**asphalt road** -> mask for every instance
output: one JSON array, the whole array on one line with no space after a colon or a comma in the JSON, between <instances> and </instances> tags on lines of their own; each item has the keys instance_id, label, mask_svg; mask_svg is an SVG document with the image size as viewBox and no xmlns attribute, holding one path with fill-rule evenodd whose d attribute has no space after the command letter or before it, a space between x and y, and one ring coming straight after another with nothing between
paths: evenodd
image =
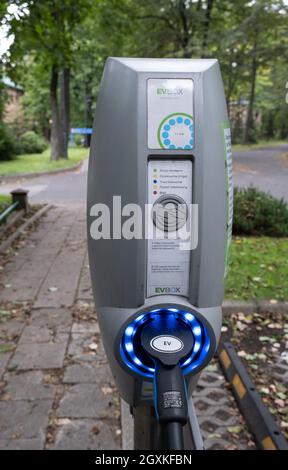
<instances>
[{"instance_id":1,"label":"asphalt road","mask_svg":"<svg viewBox=\"0 0 288 470\"><path fill-rule=\"evenodd\" d=\"M233 162L234 186L245 187L252 185L270 193L279 198L284 198L288 203L288 142L287 145L278 146L253 150L237 152L233 152ZM17 187L21 187L29 190L29 197L31 201L40 203L47 202L56 204L73 205L86 202L86 190L88 161L87 159L79 170L72 172L67 172L55 175L39 176L27 179L20 179L16 181L4 182L0 183L0 193L4 194L9 192ZM287 157L282 156L286 153Z\"/></svg>"},{"instance_id":2,"label":"asphalt road","mask_svg":"<svg viewBox=\"0 0 288 470\"><path fill-rule=\"evenodd\" d=\"M233 152L233 159L234 163L233 167L234 181L234 186L245 187L252 185L266 192L269 192L276 197L285 199L288 203L288 143L284 145L241 152Z\"/></svg>"}]
</instances>

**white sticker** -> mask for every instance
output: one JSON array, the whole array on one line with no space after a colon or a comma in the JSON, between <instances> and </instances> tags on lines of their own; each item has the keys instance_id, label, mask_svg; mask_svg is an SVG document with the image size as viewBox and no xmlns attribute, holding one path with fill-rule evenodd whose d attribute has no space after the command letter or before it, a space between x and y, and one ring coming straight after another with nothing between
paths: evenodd
<instances>
[{"instance_id":1,"label":"white sticker","mask_svg":"<svg viewBox=\"0 0 288 470\"><path fill-rule=\"evenodd\" d=\"M147 92L148 96L148 147L151 149L182 149L191 150L194 146L194 132L193 109L193 80L189 79L149 79Z\"/></svg>"},{"instance_id":2,"label":"white sticker","mask_svg":"<svg viewBox=\"0 0 288 470\"><path fill-rule=\"evenodd\" d=\"M165 195L184 200L188 207L192 202L192 162L187 160L164 160L160 161L153 160L148 162L148 202L151 208L148 221L148 230L153 232L153 238L148 239L147 262L147 296L171 294L184 296L188 296L189 290L190 250L181 250L180 245L190 223L190 213L188 213L187 223L176 232L169 232L170 236L163 235L163 231L156 222L154 227L152 210L155 203Z\"/></svg>"},{"instance_id":3,"label":"white sticker","mask_svg":"<svg viewBox=\"0 0 288 470\"><path fill-rule=\"evenodd\" d=\"M182 341L178 338L173 336L160 335L152 339L150 343L151 346L154 350L165 353L172 353L177 352L183 349L184 345Z\"/></svg>"}]
</instances>

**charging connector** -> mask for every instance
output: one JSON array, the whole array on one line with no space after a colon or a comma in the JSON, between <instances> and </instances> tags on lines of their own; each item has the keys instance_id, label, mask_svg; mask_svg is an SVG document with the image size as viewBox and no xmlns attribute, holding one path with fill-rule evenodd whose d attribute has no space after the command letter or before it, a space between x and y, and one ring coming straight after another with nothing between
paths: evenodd
<instances>
[{"instance_id":1,"label":"charging connector","mask_svg":"<svg viewBox=\"0 0 288 470\"><path fill-rule=\"evenodd\" d=\"M141 336L141 344L144 350L153 360L155 364L154 385L154 404L157 418L162 428L164 441L163 445L165 449L184 450L183 435L183 426L187 423L188 417L188 412L186 386L185 380L179 362L191 353L194 343L193 335L190 328L184 323L179 320L159 316L148 323L143 329Z\"/></svg>"}]
</instances>

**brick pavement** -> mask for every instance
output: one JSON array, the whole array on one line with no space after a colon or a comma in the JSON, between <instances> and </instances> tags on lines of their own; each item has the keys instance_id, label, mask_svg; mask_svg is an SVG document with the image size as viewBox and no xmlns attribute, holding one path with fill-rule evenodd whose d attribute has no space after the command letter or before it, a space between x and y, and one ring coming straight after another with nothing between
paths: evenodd
<instances>
[{"instance_id":1,"label":"brick pavement","mask_svg":"<svg viewBox=\"0 0 288 470\"><path fill-rule=\"evenodd\" d=\"M119 399L101 342L99 328L93 307L86 243L85 207L80 205L74 208L61 206L51 209L41 221L36 230L25 240L0 272L0 449L100 449L119 448L121 439ZM214 367L214 372L208 370L202 376L195 394L196 407L207 448L249 448L249 437L245 436L231 446L229 429L236 429L240 421L220 371Z\"/></svg>"},{"instance_id":2,"label":"brick pavement","mask_svg":"<svg viewBox=\"0 0 288 470\"><path fill-rule=\"evenodd\" d=\"M56 207L50 210L35 230L9 260L0 274L1 293L0 326L0 449L99 449L120 448L119 399L100 339L98 324L93 311L86 243L85 210L84 205L73 209L65 207Z\"/></svg>"}]
</instances>

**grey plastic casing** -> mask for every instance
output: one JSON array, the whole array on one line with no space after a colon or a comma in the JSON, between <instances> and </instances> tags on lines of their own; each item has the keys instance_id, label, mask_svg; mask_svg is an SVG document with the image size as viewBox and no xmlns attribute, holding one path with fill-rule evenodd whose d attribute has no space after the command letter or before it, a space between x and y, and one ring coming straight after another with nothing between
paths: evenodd
<instances>
[{"instance_id":1,"label":"grey plastic casing","mask_svg":"<svg viewBox=\"0 0 288 470\"><path fill-rule=\"evenodd\" d=\"M215 350L220 336L222 316L221 304L223 300L225 259L227 235L225 150L221 126L228 118L222 80L218 61L214 59L163 59L107 58L98 98L90 152L88 178L87 220L88 224L88 251L92 285L104 347L114 376L122 397L133 406L146 400L141 394L142 381L148 381L131 372L123 363L119 351L119 341L126 325L142 311L165 305L190 310L204 319L210 327L213 346L209 361ZM141 207L143 215L148 201L147 186L148 157L156 157L173 159L183 155L184 150L150 150L147 145L147 80L153 78L192 78L194 85L194 110L195 144L193 150L185 150L184 156L193 161L193 185L192 202L198 205L198 247L191 252L189 282L189 297L162 295L146 298L146 273L147 239L113 239L111 226L111 239L94 240L90 235L90 226L93 218L90 214L91 207L97 203L106 204L112 212L113 196L121 196L122 204L136 203ZM194 372L189 382L192 388L198 379Z\"/></svg>"}]
</instances>

